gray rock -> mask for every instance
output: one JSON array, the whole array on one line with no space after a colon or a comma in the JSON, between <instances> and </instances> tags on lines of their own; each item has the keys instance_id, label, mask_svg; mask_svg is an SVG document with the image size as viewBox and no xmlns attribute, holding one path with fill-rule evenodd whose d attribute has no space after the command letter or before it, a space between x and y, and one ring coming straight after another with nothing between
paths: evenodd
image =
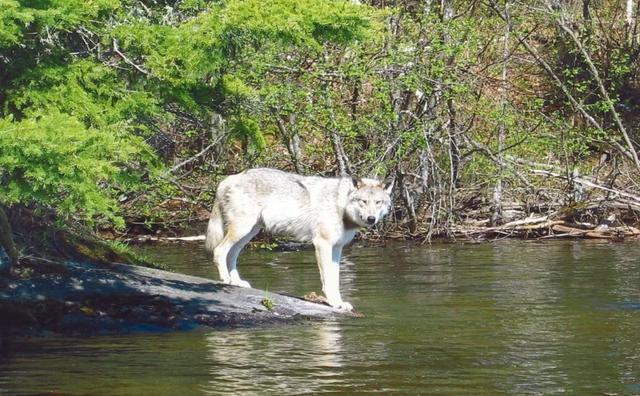
<instances>
[{"instance_id":1,"label":"gray rock","mask_svg":"<svg viewBox=\"0 0 640 396\"><path fill-rule=\"evenodd\" d=\"M49 265L45 270L34 267L10 278L0 278L0 332L21 333L34 333L51 332L67 334L85 334L183 329L202 327L251 326L270 323L352 316L329 306L310 302L297 298L249 288L242 288L223 284L207 279L159 270L122 264L103 265L74 262L66 262L53 266Z\"/></svg>"}]
</instances>

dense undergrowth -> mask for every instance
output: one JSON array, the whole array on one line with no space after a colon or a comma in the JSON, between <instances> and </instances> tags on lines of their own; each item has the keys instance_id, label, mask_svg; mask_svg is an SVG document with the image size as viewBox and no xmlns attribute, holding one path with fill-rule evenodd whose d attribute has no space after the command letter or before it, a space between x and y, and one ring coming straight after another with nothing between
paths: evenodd
<instances>
[{"instance_id":1,"label":"dense undergrowth","mask_svg":"<svg viewBox=\"0 0 640 396\"><path fill-rule=\"evenodd\" d=\"M205 221L217 183L224 175L255 166L270 166L305 174L395 177L394 210L383 226L369 234L370 238L451 236L467 224L498 227L511 221L538 215L593 226L615 213L617 222L637 223L640 201L638 146L640 105L638 5L635 1L533 1L351 2L335 0L202 1L57 0L53 1L0 0L0 204L18 229L23 219L11 212L29 213L30 219L64 228L91 228L116 239L132 233L178 232Z\"/></svg>"}]
</instances>

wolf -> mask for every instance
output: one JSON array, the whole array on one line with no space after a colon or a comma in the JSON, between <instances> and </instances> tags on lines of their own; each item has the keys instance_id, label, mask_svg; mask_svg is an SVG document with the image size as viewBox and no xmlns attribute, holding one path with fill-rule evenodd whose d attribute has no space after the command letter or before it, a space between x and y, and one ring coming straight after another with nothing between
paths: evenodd
<instances>
[{"instance_id":1,"label":"wolf","mask_svg":"<svg viewBox=\"0 0 640 396\"><path fill-rule=\"evenodd\" d=\"M314 176L303 176L269 168L255 168L225 178L218 187L206 234L206 249L212 257L223 283L245 287L251 287L247 281L241 279L237 267L237 258L243 247L261 230L277 235L288 235L301 242L313 242L324 295L331 306L341 310L352 310L353 306L341 299L339 273L342 250L354 237L358 228L374 226L387 214L391 206L391 193L394 181L382 182L374 179L350 177L329 178Z\"/></svg>"}]
</instances>

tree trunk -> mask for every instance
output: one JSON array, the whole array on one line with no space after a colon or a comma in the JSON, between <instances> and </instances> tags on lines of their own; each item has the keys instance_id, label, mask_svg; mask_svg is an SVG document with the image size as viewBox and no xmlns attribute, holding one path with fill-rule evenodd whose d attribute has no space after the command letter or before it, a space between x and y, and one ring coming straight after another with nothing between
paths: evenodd
<instances>
[{"instance_id":1,"label":"tree trunk","mask_svg":"<svg viewBox=\"0 0 640 396\"><path fill-rule=\"evenodd\" d=\"M502 66L500 91L501 109L502 115L498 132L497 152L496 156L499 162L499 169L496 182L492 196L493 212L491 218L491 225L496 226L502 222L503 192L503 173L504 175L503 156L504 144L506 137L506 124L504 122L508 98L507 89L508 61L509 55L509 42L511 26L510 17L509 2L507 1L505 5L504 13L505 17L505 29L503 38L504 42L503 49L503 62Z\"/></svg>"},{"instance_id":2,"label":"tree trunk","mask_svg":"<svg viewBox=\"0 0 640 396\"><path fill-rule=\"evenodd\" d=\"M633 48L637 43L637 18L635 14L635 7L634 0L626 0L626 18L625 18L627 34L627 43L630 48Z\"/></svg>"},{"instance_id":3,"label":"tree trunk","mask_svg":"<svg viewBox=\"0 0 640 396\"><path fill-rule=\"evenodd\" d=\"M331 131L331 139L337 163L339 168L340 176L345 177L353 174L352 168L348 158L344 150L340 136L335 131Z\"/></svg>"},{"instance_id":4,"label":"tree trunk","mask_svg":"<svg viewBox=\"0 0 640 396\"><path fill-rule=\"evenodd\" d=\"M454 190L460 187L460 170L462 166L462 159L460 151L460 140L458 136L457 113L453 99L449 98L447 101L448 117L449 115L448 126L448 132L449 148L451 167L450 172L452 195Z\"/></svg>"},{"instance_id":5,"label":"tree trunk","mask_svg":"<svg viewBox=\"0 0 640 396\"><path fill-rule=\"evenodd\" d=\"M222 115L217 112L213 112L211 116L209 127L210 129L212 142L217 142L213 149L214 164L220 163L220 160L223 154L226 141L226 124L224 119Z\"/></svg>"},{"instance_id":6,"label":"tree trunk","mask_svg":"<svg viewBox=\"0 0 640 396\"><path fill-rule=\"evenodd\" d=\"M409 219L408 224L410 233L415 234L417 230L417 219L413 197L407 187L404 178L404 173L400 166L397 168L396 176L398 181L398 185L401 189L401 194L402 200L404 205L407 210L407 215Z\"/></svg>"},{"instance_id":7,"label":"tree trunk","mask_svg":"<svg viewBox=\"0 0 640 396\"><path fill-rule=\"evenodd\" d=\"M292 163L297 174L303 174L303 168L301 162L302 153L301 152L299 135L295 131L291 131L287 127L284 122L275 109L272 109L272 113L276 122L277 127L281 134L284 143L290 155ZM295 126L295 114L289 114L289 126Z\"/></svg>"},{"instance_id":8,"label":"tree trunk","mask_svg":"<svg viewBox=\"0 0 640 396\"><path fill-rule=\"evenodd\" d=\"M8 265L3 265L0 261L0 273L4 272L8 272L12 266L16 265L18 261L19 255L13 241L12 237L13 233L6 214L3 208L0 206L0 247L4 249L5 253L9 256L9 261Z\"/></svg>"},{"instance_id":9,"label":"tree trunk","mask_svg":"<svg viewBox=\"0 0 640 396\"><path fill-rule=\"evenodd\" d=\"M448 126L447 130L449 149L448 151L450 163L450 178L448 198L449 212L451 214L455 205L455 192L459 185L459 176L461 167L460 142L458 131L456 107L453 98L449 97L446 101L448 118ZM440 19L445 25L451 21L455 14L454 5L452 0L442 0L440 4ZM454 60L454 55L446 55L445 62L448 68L453 68ZM451 42L451 37L449 33L445 31L442 36L443 43L447 44ZM439 80L438 85L445 86L444 82Z\"/></svg>"}]
</instances>

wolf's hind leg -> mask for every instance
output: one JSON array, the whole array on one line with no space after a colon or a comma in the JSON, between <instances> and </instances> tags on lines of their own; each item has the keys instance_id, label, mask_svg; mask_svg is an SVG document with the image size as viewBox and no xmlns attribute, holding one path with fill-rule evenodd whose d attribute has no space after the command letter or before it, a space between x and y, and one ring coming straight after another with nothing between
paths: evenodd
<instances>
[{"instance_id":1,"label":"wolf's hind leg","mask_svg":"<svg viewBox=\"0 0 640 396\"><path fill-rule=\"evenodd\" d=\"M255 222L239 221L229 224L226 228L226 232L223 239L214 249L214 261L216 264L222 281L227 284L250 287L248 283L241 281L238 275L236 267L236 260L240 250L236 246L239 245L240 249L247 243L250 238L249 236L255 227ZM249 237L244 243L241 242L248 237Z\"/></svg>"},{"instance_id":2,"label":"wolf's hind leg","mask_svg":"<svg viewBox=\"0 0 640 396\"><path fill-rule=\"evenodd\" d=\"M213 253L213 259L219 272L219 276L222 282L227 284L231 284L231 279L229 271L227 265L227 259L229 252L229 245L227 242L229 233L227 233L220 243L214 248Z\"/></svg>"},{"instance_id":3,"label":"wolf's hind leg","mask_svg":"<svg viewBox=\"0 0 640 396\"><path fill-rule=\"evenodd\" d=\"M237 260L239 255L241 251L248 242L260 232L260 227L254 226L250 231L236 241L231 247L228 254L227 258L227 262L229 270L230 276L230 284L248 288L251 287L250 283L241 279L239 273L237 269Z\"/></svg>"}]
</instances>

